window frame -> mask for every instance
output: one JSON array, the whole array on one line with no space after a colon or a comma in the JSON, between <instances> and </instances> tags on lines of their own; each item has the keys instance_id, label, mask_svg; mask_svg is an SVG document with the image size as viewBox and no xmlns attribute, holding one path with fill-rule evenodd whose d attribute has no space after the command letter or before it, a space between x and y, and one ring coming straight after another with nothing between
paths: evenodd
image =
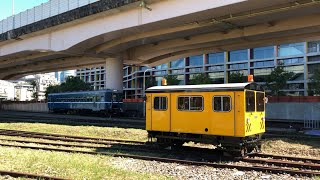
<instances>
[{"instance_id":1,"label":"window frame","mask_svg":"<svg viewBox=\"0 0 320 180\"><path fill-rule=\"evenodd\" d=\"M265 93L260 91L256 91L255 93L256 105L255 104L256 108L256 112L265 112L266 108L265 99L264 100L265 96ZM258 100L257 95L258 93L263 94L263 100L262 98L263 106L263 111L258 110Z\"/></svg>"},{"instance_id":2,"label":"window frame","mask_svg":"<svg viewBox=\"0 0 320 180\"><path fill-rule=\"evenodd\" d=\"M250 113L257 112L256 109L256 93L255 92L257 91L251 90L246 90L245 93L245 97L244 95L245 99L245 111L246 113ZM253 100L254 106L254 110L252 111L248 111L247 108L247 94L246 93L248 92L253 92L254 98L254 102Z\"/></svg>"},{"instance_id":3,"label":"window frame","mask_svg":"<svg viewBox=\"0 0 320 180\"><path fill-rule=\"evenodd\" d=\"M183 111L196 112L203 112L204 110L204 97L201 95L188 95L190 96L186 95L182 95L184 96L178 96L177 99L176 109L179 111ZM202 103L201 110L191 110L191 97L200 97L202 101L201 101ZM179 109L179 98L184 98L187 97L189 98L189 106L188 110L184 109Z\"/></svg>"},{"instance_id":4,"label":"window frame","mask_svg":"<svg viewBox=\"0 0 320 180\"><path fill-rule=\"evenodd\" d=\"M154 111L167 111L168 109L168 97L166 96L155 96L154 98L153 96L152 107ZM166 106L165 107L167 108L163 109L155 109L154 103L155 105L154 101L155 103L155 98L165 98L166 100ZM160 100L159 103L161 102ZM160 108L160 105L159 106Z\"/></svg>"},{"instance_id":5,"label":"window frame","mask_svg":"<svg viewBox=\"0 0 320 180\"><path fill-rule=\"evenodd\" d=\"M222 112L220 113L227 112L231 112L233 107L232 104L232 99L230 95L214 95L212 98L212 108L213 112ZM216 97L220 97L221 101L221 103L222 111L217 111L213 108L215 107L214 104L214 98ZM229 98L230 106L230 110L228 111L223 111L223 99L224 97L228 97Z\"/></svg>"}]
</instances>

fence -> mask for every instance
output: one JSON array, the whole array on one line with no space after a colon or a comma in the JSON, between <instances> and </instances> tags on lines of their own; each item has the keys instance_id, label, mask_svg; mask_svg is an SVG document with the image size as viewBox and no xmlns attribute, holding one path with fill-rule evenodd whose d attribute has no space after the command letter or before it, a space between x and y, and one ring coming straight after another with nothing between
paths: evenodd
<instances>
[{"instance_id":1,"label":"fence","mask_svg":"<svg viewBox=\"0 0 320 180\"><path fill-rule=\"evenodd\" d=\"M0 34L4 33L11 30L22 27L26 25L34 23L63 13L83 6L99 1L100 0L51 0L47 2L33 8L20 13L9 17L1 21L0 22Z\"/></svg>"}]
</instances>

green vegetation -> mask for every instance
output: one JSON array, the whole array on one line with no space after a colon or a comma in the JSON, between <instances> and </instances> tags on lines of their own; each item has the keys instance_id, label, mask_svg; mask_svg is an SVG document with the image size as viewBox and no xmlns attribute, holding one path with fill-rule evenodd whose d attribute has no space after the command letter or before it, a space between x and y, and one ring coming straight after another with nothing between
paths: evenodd
<instances>
[{"instance_id":1,"label":"green vegetation","mask_svg":"<svg viewBox=\"0 0 320 180\"><path fill-rule=\"evenodd\" d=\"M208 75L204 73L200 73L202 74L197 74L193 76L193 77L189 82L190 85L207 84L211 84L212 82L212 81Z\"/></svg>"},{"instance_id":2,"label":"green vegetation","mask_svg":"<svg viewBox=\"0 0 320 180\"><path fill-rule=\"evenodd\" d=\"M179 85L180 81L181 80L179 80L177 75L167 75L164 77L167 81L167 85Z\"/></svg>"},{"instance_id":3,"label":"green vegetation","mask_svg":"<svg viewBox=\"0 0 320 180\"><path fill-rule=\"evenodd\" d=\"M81 154L76 154L60 152L54 152L39 150L34 150L14 148L4 147L0 147L0 169L2 170L23 172L51 176L73 179L168 179L165 177L157 174L139 173L121 169L116 167L113 163L114 158L106 156L102 156Z\"/></svg>"},{"instance_id":4,"label":"green vegetation","mask_svg":"<svg viewBox=\"0 0 320 180\"><path fill-rule=\"evenodd\" d=\"M147 139L147 133L145 130L135 129L130 129L116 128L106 127L84 126L79 126L57 125L51 124L33 123L0 123L0 128L2 129L6 129L37 132L48 133L53 133L69 135L82 136L96 137L107 138L122 139L126 139L142 141L146 141Z\"/></svg>"},{"instance_id":5,"label":"green vegetation","mask_svg":"<svg viewBox=\"0 0 320 180\"><path fill-rule=\"evenodd\" d=\"M232 72L234 73L230 73L228 78L228 82L231 83L241 83L246 82L246 77L242 74L244 73L238 72Z\"/></svg>"},{"instance_id":6,"label":"green vegetation","mask_svg":"<svg viewBox=\"0 0 320 180\"><path fill-rule=\"evenodd\" d=\"M66 82L59 84L61 85L57 85L49 86L46 90L46 97L48 97L48 94L52 93L69 92L80 91L93 90L93 89L89 83L86 83L83 81L78 77L69 76L68 78L67 76Z\"/></svg>"},{"instance_id":7,"label":"green vegetation","mask_svg":"<svg viewBox=\"0 0 320 180\"><path fill-rule=\"evenodd\" d=\"M271 74L267 76L266 80L266 84L267 88L271 91L271 95L279 96L284 95L286 95L281 91L279 90L284 89L285 89L287 84L287 81L291 79L294 75L294 73L285 71L283 65L278 65L280 66L275 67L271 73Z\"/></svg>"},{"instance_id":8,"label":"green vegetation","mask_svg":"<svg viewBox=\"0 0 320 180\"><path fill-rule=\"evenodd\" d=\"M310 79L309 89L308 92L309 90L309 95L320 95L320 70L316 69L313 75Z\"/></svg>"}]
</instances>

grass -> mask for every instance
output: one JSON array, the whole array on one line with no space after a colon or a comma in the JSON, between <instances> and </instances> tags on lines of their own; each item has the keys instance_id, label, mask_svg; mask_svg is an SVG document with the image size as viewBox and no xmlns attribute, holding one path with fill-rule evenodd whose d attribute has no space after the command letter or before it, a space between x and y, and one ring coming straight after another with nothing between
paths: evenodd
<instances>
[{"instance_id":1,"label":"grass","mask_svg":"<svg viewBox=\"0 0 320 180\"><path fill-rule=\"evenodd\" d=\"M59 152L55 152L7 147L0 147L0 170L14 171L32 173L43 175L54 176L75 179L168 179L168 177L156 174L141 173L120 169L112 165L113 157L96 155L76 154ZM137 129L110 128L108 127L82 126L72 126L37 123L0 123L0 128L5 129L29 131L35 132L52 133L71 135L107 138L147 141L147 135L146 131ZM15 137L6 137L6 139L18 139ZM81 149L84 150L94 151L94 149ZM41 142L44 141L49 142L46 140L37 139ZM80 149L78 148L64 148L65 149ZM20 143L8 143L11 144L22 144ZM17 138L27 140L28 138ZM38 144L29 144L33 146ZM3 139L5 136L1 136Z\"/></svg>"},{"instance_id":2,"label":"grass","mask_svg":"<svg viewBox=\"0 0 320 180\"><path fill-rule=\"evenodd\" d=\"M60 177L64 178L79 179L168 179L170 178L160 175L156 174L144 173L138 173L119 169L111 165L113 158L106 156L99 156L79 154L74 154L59 152L54 152L38 150L21 149L17 148L0 147L0 169L3 170L23 172L38 174L43 175Z\"/></svg>"},{"instance_id":3,"label":"grass","mask_svg":"<svg viewBox=\"0 0 320 180\"><path fill-rule=\"evenodd\" d=\"M130 140L147 141L147 133L145 130L137 129L129 129L119 128L107 127L85 126L79 126L57 125L53 124L35 123L0 123L0 129L6 129L17 130L37 132L48 133L53 133L69 135L81 136L98 137L104 138L125 139Z\"/></svg>"}]
</instances>

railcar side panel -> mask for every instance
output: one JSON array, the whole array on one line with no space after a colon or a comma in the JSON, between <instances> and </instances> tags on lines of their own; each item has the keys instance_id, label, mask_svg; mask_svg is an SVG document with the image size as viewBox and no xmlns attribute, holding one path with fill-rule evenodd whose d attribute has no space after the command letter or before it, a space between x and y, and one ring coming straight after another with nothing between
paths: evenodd
<instances>
[{"instance_id":1,"label":"railcar side panel","mask_svg":"<svg viewBox=\"0 0 320 180\"><path fill-rule=\"evenodd\" d=\"M171 115L170 111L171 107L170 102L171 98L170 97L170 93L156 93L151 95L152 103L152 110L151 121L152 119L151 129L155 131L169 132L170 131Z\"/></svg>"},{"instance_id":2,"label":"railcar side panel","mask_svg":"<svg viewBox=\"0 0 320 180\"><path fill-rule=\"evenodd\" d=\"M212 124L210 134L216 135L229 136L234 136L235 134L235 99L234 92L207 92L208 96L207 98L210 103L208 106L210 108L208 111L209 118L208 118L211 122Z\"/></svg>"},{"instance_id":3,"label":"railcar side panel","mask_svg":"<svg viewBox=\"0 0 320 180\"><path fill-rule=\"evenodd\" d=\"M146 108L145 106L146 110L146 129L147 131L151 131L152 130L151 126L152 122L152 116L153 112L152 105L152 94L146 94Z\"/></svg>"},{"instance_id":4,"label":"railcar side panel","mask_svg":"<svg viewBox=\"0 0 320 180\"><path fill-rule=\"evenodd\" d=\"M264 101L265 93L263 92L246 90L245 93L245 105L244 103L245 111L245 136L248 136L256 134L264 133L265 131L265 105Z\"/></svg>"},{"instance_id":5,"label":"railcar side panel","mask_svg":"<svg viewBox=\"0 0 320 180\"><path fill-rule=\"evenodd\" d=\"M207 118L207 112L210 108L209 106L205 105L208 98L206 92L172 92L171 95L171 131L174 132L192 133L197 134L209 134L209 130L211 126L211 120ZM206 128L208 130L206 133Z\"/></svg>"},{"instance_id":6,"label":"railcar side panel","mask_svg":"<svg viewBox=\"0 0 320 180\"><path fill-rule=\"evenodd\" d=\"M238 137L245 137L245 110L244 105L245 101L244 96L244 92L242 91L238 91L236 92L235 93L235 136Z\"/></svg>"}]
</instances>

